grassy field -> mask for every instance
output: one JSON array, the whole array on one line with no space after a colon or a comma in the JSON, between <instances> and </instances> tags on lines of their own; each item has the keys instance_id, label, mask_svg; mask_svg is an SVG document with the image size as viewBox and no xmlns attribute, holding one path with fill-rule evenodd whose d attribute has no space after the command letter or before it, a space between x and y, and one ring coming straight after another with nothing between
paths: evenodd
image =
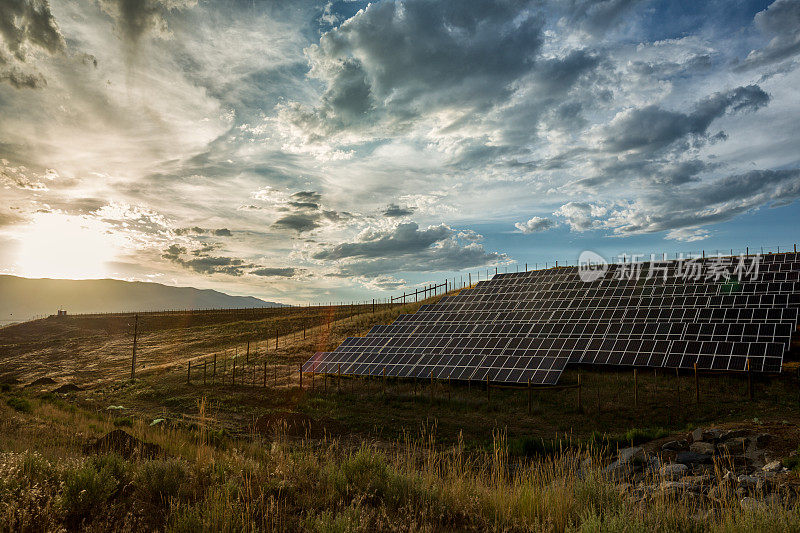
<instances>
[{"instance_id":1,"label":"grassy field","mask_svg":"<svg viewBox=\"0 0 800 533\"><path fill-rule=\"evenodd\" d=\"M769 457L794 461L800 441L800 388L793 374L753 381L754 399L748 399L746 380L739 376L699 375L700 402L696 403L694 375L639 371L635 385L632 370L581 369L581 388L537 390L491 388L443 382L305 377L300 389L298 367L312 352L333 348L346 336L365 333L371 325L391 322L398 314L412 312L423 302L391 309L351 309L349 314L304 323L275 309L275 315L220 323L144 325L142 365L134 381L127 379L129 361L121 347L131 340L127 330L109 334L121 351L105 356L101 324L44 325L54 329L37 336L36 321L9 335L0 329L0 346L18 346L12 355L2 354L3 374L25 383L46 375L55 378L55 384L3 386L0 407L0 530L109 529L348 531L463 530L553 531L576 530L800 530L800 517L787 500L745 509L737 497L704 502L672 496L633 499L605 469L618 447L642 444L652 450L698 426L770 433ZM156 459L84 453L86 443L118 428L163 450ZM94 373L71 372L68 364L53 364L68 344L76 354L70 364L81 367L93 360ZM50 391L70 381L84 389L57 395ZM578 382L578 369L569 369L560 382L571 386ZM26 335L40 338L41 344L25 352ZM278 349L274 346L275 321L282 323ZM232 384L232 356L237 353L237 380ZM800 484L796 474L789 473L786 487ZM191 360L194 371L188 384L186 368ZM217 374L212 378L211 363L217 355ZM202 378L202 362L206 361L206 383Z\"/></svg>"}]
</instances>

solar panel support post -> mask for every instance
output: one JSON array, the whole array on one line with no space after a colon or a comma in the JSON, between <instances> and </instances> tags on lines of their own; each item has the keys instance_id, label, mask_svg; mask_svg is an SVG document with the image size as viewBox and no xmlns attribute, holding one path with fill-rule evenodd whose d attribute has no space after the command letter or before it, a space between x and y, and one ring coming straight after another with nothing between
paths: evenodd
<instances>
[{"instance_id":1,"label":"solar panel support post","mask_svg":"<svg viewBox=\"0 0 800 533\"><path fill-rule=\"evenodd\" d=\"M699 379L697 367L697 365L695 362L694 367L695 386L696 398L696 402L699 406L700 402L700 396Z\"/></svg>"},{"instance_id":2,"label":"solar panel support post","mask_svg":"<svg viewBox=\"0 0 800 533\"><path fill-rule=\"evenodd\" d=\"M452 375L448 374L448 379L447 383L448 389L447 387L448 393L448 403L452 402L451 401L451 376Z\"/></svg>"},{"instance_id":3,"label":"solar panel support post","mask_svg":"<svg viewBox=\"0 0 800 533\"><path fill-rule=\"evenodd\" d=\"M386 394L386 366L384 365L382 370L383 378L383 391L384 397Z\"/></svg>"},{"instance_id":4,"label":"solar panel support post","mask_svg":"<svg viewBox=\"0 0 800 533\"><path fill-rule=\"evenodd\" d=\"M527 385L527 409L528 415L530 415L532 411L532 393L531 380L532 379L528 378Z\"/></svg>"},{"instance_id":5,"label":"solar panel support post","mask_svg":"<svg viewBox=\"0 0 800 533\"><path fill-rule=\"evenodd\" d=\"M749 400L753 400L752 375L749 356L746 361L747 369L747 392Z\"/></svg>"},{"instance_id":6,"label":"solar panel support post","mask_svg":"<svg viewBox=\"0 0 800 533\"><path fill-rule=\"evenodd\" d=\"M635 408L638 408L638 385L637 370L635 367L633 371L634 391L634 404Z\"/></svg>"}]
</instances>

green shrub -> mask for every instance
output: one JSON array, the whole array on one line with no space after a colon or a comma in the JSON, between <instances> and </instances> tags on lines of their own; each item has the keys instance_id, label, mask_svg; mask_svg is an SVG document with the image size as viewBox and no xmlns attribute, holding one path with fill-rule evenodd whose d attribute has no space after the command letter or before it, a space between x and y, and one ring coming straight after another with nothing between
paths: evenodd
<instances>
[{"instance_id":1,"label":"green shrub","mask_svg":"<svg viewBox=\"0 0 800 533\"><path fill-rule=\"evenodd\" d=\"M118 417L113 420L113 425L116 427L132 427L133 425L133 420L129 417Z\"/></svg>"},{"instance_id":2,"label":"green shrub","mask_svg":"<svg viewBox=\"0 0 800 533\"><path fill-rule=\"evenodd\" d=\"M12 397L6 401L7 405L20 412L29 413L32 411L32 407L29 401L23 398Z\"/></svg>"},{"instance_id":3,"label":"green shrub","mask_svg":"<svg viewBox=\"0 0 800 533\"><path fill-rule=\"evenodd\" d=\"M186 492L184 485L189 477L185 466L180 462L173 460L165 461L151 461L142 464L137 473L136 480L136 496L141 501L157 507L167 508L173 500L178 499Z\"/></svg>"},{"instance_id":4,"label":"green shrub","mask_svg":"<svg viewBox=\"0 0 800 533\"><path fill-rule=\"evenodd\" d=\"M72 528L78 527L83 523L91 521L93 517L97 515L99 511L104 510L112 496L116 491L119 483L107 469L97 470L93 464L89 463L74 470L70 470L65 473L62 493L60 497L59 504L65 515L65 522Z\"/></svg>"}]
</instances>

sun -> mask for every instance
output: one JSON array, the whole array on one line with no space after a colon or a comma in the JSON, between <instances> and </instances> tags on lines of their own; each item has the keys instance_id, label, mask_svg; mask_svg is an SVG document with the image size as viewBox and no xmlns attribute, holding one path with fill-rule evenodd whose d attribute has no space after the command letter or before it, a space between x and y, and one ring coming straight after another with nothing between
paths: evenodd
<instances>
[{"instance_id":1,"label":"sun","mask_svg":"<svg viewBox=\"0 0 800 533\"><path fill-rule=\"evenodd\" d=\"M108 275L108 263L115 258L115 248L104 222L91 218L53 213L38 213L31 224L19 234L20 248L16 263L17 271L23 276L37 278L41 277L75 279L101 278Z\"/></svg>"}]
</instances>

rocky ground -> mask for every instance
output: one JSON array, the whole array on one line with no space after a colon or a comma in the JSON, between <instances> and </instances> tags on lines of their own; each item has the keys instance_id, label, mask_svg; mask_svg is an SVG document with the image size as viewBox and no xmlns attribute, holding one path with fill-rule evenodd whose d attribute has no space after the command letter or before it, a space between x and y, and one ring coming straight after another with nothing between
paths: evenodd
<instances>
[{"instance_id":1,"label":"rocky ground","mask_svg":"<svg viewBox=\"0 0 800 533\"><path fill-rule=\"evenodd\" d=\"M797 426L788 424L777 424L769 426L754 425L722 428L697 428L680 439L660 439L641 446L620 449L606 470L616 481L618 491L636 503L661 498L675 498L691 502L700 512L713 513L715 508L735 500L744 508L767 507L775 505L795 507L800 491L800 478L789 468L799 463Z\"/></svg>"}]
</instances>

